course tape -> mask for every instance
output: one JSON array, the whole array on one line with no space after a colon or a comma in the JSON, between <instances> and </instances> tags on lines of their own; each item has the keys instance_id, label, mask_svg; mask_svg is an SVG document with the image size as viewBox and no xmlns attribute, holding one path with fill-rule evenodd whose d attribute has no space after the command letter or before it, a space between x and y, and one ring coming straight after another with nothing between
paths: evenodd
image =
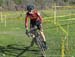
<instances>
[{"instance_id":1,"label":"course tape","mask_svg":"<svg viewBox=\"0 0 75 57\"><path fill-rule=\"evenodd\" d=\"M59 28L66 34L64 35L68 35L68 32L58 23L54 24L60 27Z\"/></svg>"},{"instance_id":2,"label":"course tape","mask_svg":"<svg viewBox=\"0 0 75 57\"><path fill-rule=\"evenodd\" d=\"M68 32L61 26L59 22L56 22L56 24L54 23L57 27L58 25L59 27L65 34L66 35L68 35ZM48 20L48 21L44 21L44 22L48 22L49 21L50 22L52 22L53 24L53 20Z\"/></svg>"},{"instance_id":3,"label":"course tape","mask_svg":"<svg viewBox=\"0 0 75 57\"><path fill-rule=\"evenodd\" d=\"M57 16L55 17L63 17L70 16L74 16L75 14L69 14L69 15ZM51 18L55 18L53 17L44 17L44 19Z\"/></svg>"},{"instance_id":4,"label":"course tape","mask_svg":"<svg viewBox=\"0 0 75 57\"><path fill-rule=\"evenodd\" d=\"M62 20L64 19L61 20L57 20L60 21L71 21L75 20L75 18L70 18L68 19ZM43 23L44 22L50 22L52 20L48 19L44 19Z\"/></svg>"},{"instance_id":5,"label":"course tape","mask_svg":"<svg viewBox=\"0 0 75 57\"><path fill-rule=\"evenodd\" d=\"M54 7L59 8L75 8L75 6L52 6L54 9Z\"/></svg>"}]
</instances>

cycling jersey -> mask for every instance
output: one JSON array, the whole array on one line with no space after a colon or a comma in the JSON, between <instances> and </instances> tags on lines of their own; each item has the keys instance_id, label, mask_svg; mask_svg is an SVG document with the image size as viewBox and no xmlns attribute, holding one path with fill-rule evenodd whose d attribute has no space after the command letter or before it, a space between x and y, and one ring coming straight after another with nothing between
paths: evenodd
<instances>
[{"instance_id":1,"label":"cycling jersey","mask_svg":"<svg viewBox=\"0 0 75 57\"><path fill-rule=\"evenodd\" d=\"M30 21L35 21L33 22L37 21L42 22L42 18L37 10L32 10L34 11L28 12L26 14L25 23L25 27L28 27L28 19L30 19Z\"/></svg>"}]
</instances>

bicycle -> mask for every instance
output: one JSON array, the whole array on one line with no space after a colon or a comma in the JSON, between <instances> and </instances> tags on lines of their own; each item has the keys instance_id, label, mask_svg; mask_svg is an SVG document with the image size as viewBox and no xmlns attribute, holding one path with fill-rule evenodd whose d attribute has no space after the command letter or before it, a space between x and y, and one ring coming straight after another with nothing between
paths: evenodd
<instances>
[{"instance_id":1,"label":"bicycle","mask_svg":"<svg viewBox=\"0 0 75 57\"><path fill-rule=\"evenodd\" d=\"M45 48L44 49L45 44L43 43L43 39L38 29L37 28L33 28L32 30L28 32L28 36L34 38L35 40L35 42L40 49L42 57L46 57ZM34 35L34 37L31 36Z\"/></svg>"}]
</instances>

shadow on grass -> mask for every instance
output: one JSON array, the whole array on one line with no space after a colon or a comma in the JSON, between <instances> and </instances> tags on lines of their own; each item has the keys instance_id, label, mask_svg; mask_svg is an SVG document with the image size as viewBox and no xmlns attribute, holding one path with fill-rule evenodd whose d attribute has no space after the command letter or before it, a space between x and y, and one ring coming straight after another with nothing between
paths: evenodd
<instances>
[{"instance_id":1,"label":"shadow on grass","mask_svg":"<svg viewBox=\"0 0 75 57\"><path fill-rule=\"evenodd\" d=\"M25 45L19 45L13 44L13 45L1 46L0 47L0 54L3 54L10 56L17 57L27 57L22 55L29 51L35 53L35 54L39 52L39 50L31 50L29 46L25 47L23 46ZM1 56L2 55L0 55L0 56Z\"/></svg>"}]
</instances>

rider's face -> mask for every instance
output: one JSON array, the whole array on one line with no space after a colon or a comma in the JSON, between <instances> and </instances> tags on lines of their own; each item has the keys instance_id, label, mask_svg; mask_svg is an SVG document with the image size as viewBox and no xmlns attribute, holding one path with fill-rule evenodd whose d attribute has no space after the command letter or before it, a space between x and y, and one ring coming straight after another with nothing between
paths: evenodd
<instances>
[{"instance_id":1,"label":"rider's face","mask_svg":"<svg viewBox=\"0 0 75 57\"><path fill-rule=\"evenodd\" d=\"M29 11L28 11L31 15L33 12L33 10Z\"/></svg>"}]
</instances>

